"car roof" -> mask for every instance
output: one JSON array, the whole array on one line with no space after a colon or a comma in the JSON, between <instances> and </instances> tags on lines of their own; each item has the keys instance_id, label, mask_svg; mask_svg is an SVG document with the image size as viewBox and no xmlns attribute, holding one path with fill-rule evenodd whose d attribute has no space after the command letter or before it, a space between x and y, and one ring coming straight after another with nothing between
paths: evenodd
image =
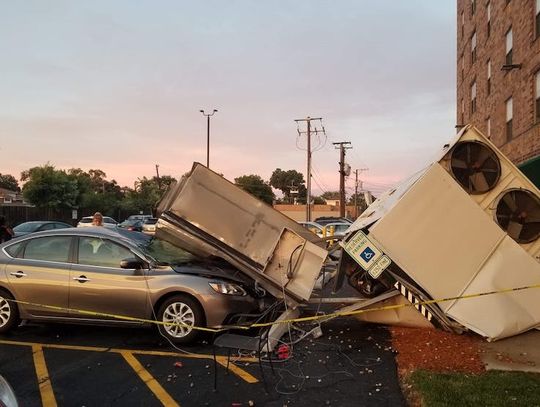
<instances>
[{"instance_id":1,"label":"car roof","mask_svg":"<svg viewBox=\"0 0 540 407\"><path fill-rule=\"evenodd\" d=\"M129 232L129 236L125 231L113 229L114 230L99 226L94 227L76 228L70 228L58 229L33 233L15 240L11 240L5 243L11 243L17 241L19 242L24 240L38 238L38 237L55 236L86 236L100 238L110 238L119 240L136 246L136 238L147 240L149 239L146 235L135 232ZM137 233L137 235L132 235L133 233Z\"/></svg>"}]
</instances>

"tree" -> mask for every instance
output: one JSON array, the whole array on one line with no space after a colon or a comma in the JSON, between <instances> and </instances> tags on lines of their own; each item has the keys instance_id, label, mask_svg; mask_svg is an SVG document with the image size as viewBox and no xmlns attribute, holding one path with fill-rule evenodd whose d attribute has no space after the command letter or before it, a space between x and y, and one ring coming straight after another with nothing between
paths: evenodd
<instances>
[{"instance_id":1,"label":"tree","mask_svg":"<svg viewBox=\"0 0 540 407\"><path fill-rule=\"evenodd\" d=\"M339 191L327 191L322 194L321 197L322 198L326 200L333 200L340 199L340 195Z\"/></svg>"},{"instance_id":2,"label":"tree","mask_svg":"<svg viewBox=\"0 0 540 407\"><path fill-rule=\"evenodd\" d=\"M291 189L296 189L298 192L298 200L305 203L307 194L304 178L302 174L295 170L289 170L285 171L279 168L278 168L272 173L269 184L273 187L283 192L286 201L292 202Z\"/></svg>"},{"instance_id":3,"label":"tree","mask_svg":"<svg viewBox=\"0 0 540 407\"><path fill-rule=\"evenodd\" d=\"M124 210L136 213L142 212L145 213L154 213L157 204L161 198L162 192L159 187L155 178L151 179L144 177L138 179L135 183L135 189L127 191L125 198L122 202L121 205Z\"/></svg>"},{"instance_id":4,"label":"tree","mask_svg":"<svg viewBox=\"0 0 540 407\"><path fill-rule=\"evenodd\" d=\"M40 167L34 167L21 173L21 180L26 182L23 188L23 195L26 200L36 206L49 208L57 210L63 208L72 208L76 206L78 195L77 183L74 179L70 178L66 172L62 170L57 170L48 163Z\"/></svg>"},{"instance_id":5,"label":"tree","mask_svg":"<svg viewBox=\"0 0 540 407\"><path fill-rule=\"evenodd\" d=\"M8 174L1 174L0 172L0 188L8 189L9 190L19 192L20 190L17 179L12 175Z\"/></svg>"},{"instance_id":6,"label":"tree","mask_svg":"<svg viewBox=\"0 0 540 407\"><path fill-rule=\"evenodd\" d=\"M159 180L156 175L152 177L152 181L156 183L162 191L164 191L168 189L171 185L177 182L177 181L174 177L167 175L163 175L159 177Z\"/></svg>"},{"instance_id":7,"label":"tree","mask_svg":"<svg viewBox=\"0 0 540 407\"><path fill-rule=\"evenodd\" d=\"M260 176L256 175L244 175L235 179L235 184L247 192L264 202L270 204L272 204L275 197L273 192L271 186L263 180Z\"/></svg>"},{"instance_id":8,"label":"tree","mask_svg":"<svg viewBox=\"0 0 540 407\"><path fill-rule=\"evenodd\" d=\"M358 212L357 212L359 216L367 207L368 206L365 201L364 194L360 192L359 191L357 198ZM355 194L352 194L347 204L350 205L354 205L355 203Z\"/></svg>"}]
</instances>

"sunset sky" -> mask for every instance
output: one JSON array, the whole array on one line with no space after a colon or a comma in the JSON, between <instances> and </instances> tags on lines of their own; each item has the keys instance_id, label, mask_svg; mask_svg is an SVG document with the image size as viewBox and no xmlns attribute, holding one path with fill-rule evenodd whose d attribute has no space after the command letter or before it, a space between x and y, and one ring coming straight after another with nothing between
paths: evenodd
<instances>
[{"instance_id":1,"label":"sunset sky","mask_svg":"<svg viewBox=\"0 0 540 407\"><path fill-rule=\"evenodd\" d=\"M186 1L48 1L3 2L0 17L0 94L3 99L0 110L0 173L20 176L20 171L49 162L57 168L101 169L120 184L131 186L138 177L155 175L155 164L159 164L160 174L178 177L191 168L193 161L206 162L206 122L199 110L220 110L212 117L210 167L230 179L247 174L258 174L267 181L275 168L306 170L305 137L298 137L295 118L323 117L328 137L314 138L313 193L339 189L338 154L331 142L350 141L353 147L346 157L352 168L370 168L361 175L365 187L377 193L422 167L455 133L455 1L393 0ZM352 177L347 184L350 189L354 184Z\"/></svg>"}]
</instances>

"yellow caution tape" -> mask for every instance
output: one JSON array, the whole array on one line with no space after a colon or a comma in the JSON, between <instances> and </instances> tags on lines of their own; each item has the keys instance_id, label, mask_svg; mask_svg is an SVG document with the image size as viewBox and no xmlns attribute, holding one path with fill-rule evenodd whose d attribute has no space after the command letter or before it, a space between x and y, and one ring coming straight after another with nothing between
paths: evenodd
<instances>
[{"instance_id":1,"label":"yellow caution tape","mask_svg":"<svg viewBox=\"0 0 540 407\"><path fill-rule=\"evenodd\" d=\"M255 328L266 327L278 324L284 324L324 320L329 320L335 318L356 315L370 312L379 311L393 310L412 306L427 305L465 299L469 299L496 294L515 292L535 288L540 288L540 284L531 285L485 292L438 299L429 300L412 303L392 305L349 311L336 312L329 314L304 317L261 323L255 323L248 325L230 325L219 328L214 328L202 327L179 323L171 323L148 319L106 313L68 308L58 306L34 303L25 301L18 300L6 299L8 301L20 304L27 305L60 311L73 312L86 315L111 318L135 322L160 325L165 326L174 326L185 327L197 330L216 333L234 329L237 330L247 330L251 328Z\"/></svg>"}]
</instances>

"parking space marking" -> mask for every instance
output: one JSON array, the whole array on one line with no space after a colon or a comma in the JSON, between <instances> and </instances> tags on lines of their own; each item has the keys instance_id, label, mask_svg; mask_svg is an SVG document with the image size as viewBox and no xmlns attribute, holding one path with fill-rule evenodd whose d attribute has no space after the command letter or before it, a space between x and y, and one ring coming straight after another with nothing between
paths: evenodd
<instances>
[{"instance_id":1,"label":"parking space marking","mask_svg":"<svg viewBox=\"0 0 540 407\"><path fill-rule=\"evenodd\" d=\"M33 358L41 396L42 404L45 407L56 407L57 405L53 390L51 384L49 375L43 351L43 347L38 344L32 344Z\"/></svg>"},{"instance_id":2,"label":"parking space marking","mask_svg":"<svg viewBox=\"0 0 540 407\"><path fill-rule=\"evenodd\" d=\"M0 344L37 347L41 348L61 349L65 350L86 351L98 352L117 353L129 352L133 354L142 355L161 356L195 359L213 360L213 355L158 351L151 351L113 348L84 346L36 343L30 342L13 341L5 340L0 340ZM230 362L229 370L248 383L252 384L258 382L258 379L243 369ZM251 357L241 357L234 360L242 362L256 363L258 359ZM224 356L217 356L216 360L221 366L226 367L228 359Z\"/></svg>"},{"instance_id":3,"label":"parking space marking","mask_svg":"<svg viewBox=\"0 0 540 407\"><path fill-rule=\"evenodd\" d=\"M165 390L154 378L142 365L133 355L130 351L121 351L120 353L126 361L131 367L135 372L143 381L158 399L164 406L176 406L180 407L179 405Z\"/></svg>"}]
</instances>

